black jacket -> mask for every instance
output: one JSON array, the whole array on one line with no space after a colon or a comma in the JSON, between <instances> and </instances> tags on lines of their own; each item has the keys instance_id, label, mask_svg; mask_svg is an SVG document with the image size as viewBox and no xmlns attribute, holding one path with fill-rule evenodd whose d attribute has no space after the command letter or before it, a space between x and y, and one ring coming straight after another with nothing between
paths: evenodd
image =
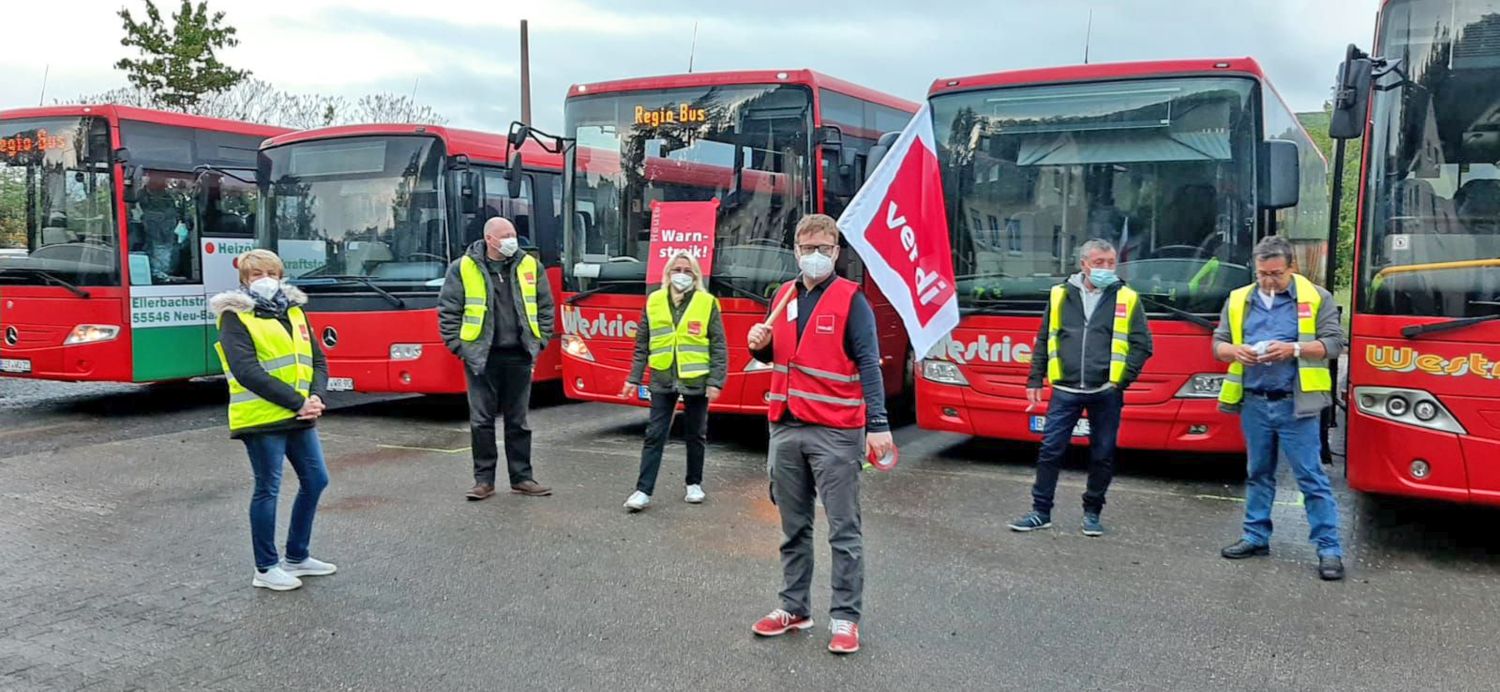
<instances>
[{"instance_id":1,"label":"black jacket","mask_svg":"<svg viewBox=\"0 0 1500 692\"><path fill-rule=\"evenodd\" d=\"M1094 389L1108 382L1113 334L1114 305L1120 282L1105 289L1088 324L1084 324L1083 301L1080 288L1069 282L1063 284L1067 291L1063 306L1062 321L1059 336L1059 357L1062 363L1062 379L1054 384L1081 389ZM1131 317L1128 353L1123 381L1118 385L1121 390L1129 387L1139 375L1153 348L1144 308L1139 305ZM1051 316L1051 307L1049 302L1043 313L1033 350L1027 388L1042 388L1045 382L1048 365L1047 343Z\"/></svg>"},{"instance_id":2,"label":"black jacket","mask_svg":"<svg viewBox=\"0 0 1500 692\"><path fill-rule=\"evenodd\" d=\"M251 297L237 290L218 294L210 300L210 310L220 318L219 341L232 376L244 387L266 401L293 411L301 410L306 400L295 388L270 375L259 363L253 340L239 316L246 312L262 318L276 317L289 334L292 328L290 320L285 314L277 315L257 310ZM328 371L327 361L316 339L310 339L314 372L310 393L326 399ZM292 419L231 432L231 437L237 439L250 434L314 428L316 422ZM305 305L308 299L301 290L284 283L282 287L293 307Z\"/></svg>"},{"instance_id":3,"label":"black jacket","mask_svg":"<svg viewBox=\"0 0 1500 692\"><path fill-rule=\"evenodd\" d=\"M440 337L449 351L460 357L474 373L483 373L493 342L495 319L485 319L479 338L471 342L465 342L460 339L465 299L460 270L461 259L450 263L439 298L438 319ZM545 269L539 260L537 266L537 319L542 335L538 340L528 328L521 329L522 344L534 359L553 338L555 332L554 303ZM499 309L512 309L522 325L526 323L524 301L520 291L512 290L512 305L502 308L494 303L495 290L487 290L488 313L492 314ZM482 238L471 245L465 254L477 262L482 272L488 273L485 242ZM511 264L513 282L518 281L519 260L524 251L518 251Z\"/></svg>"},{"instance_id":4,"label":"black jacket","mask_svg":"<svg viewBox=\"0 0 1500 692\"><path fill-rule=\"evenodd\" d=\"M706 377L687 384L677 382L675 364L667 370L651 369L649 388L654 393L670 394L675 392L693 396L705 395L708 386L723 388L727 378L728 360L725 333L719 308L716 304L712 309L707 329L710 357L710 371ZM643 309L637 332L631 370L626 382L638 385L643 380L650 356L650 321L648 312ZM688 292L680 304L669 303L674 323L679 323L694 293Z\"/></svg>"}]
</instances>

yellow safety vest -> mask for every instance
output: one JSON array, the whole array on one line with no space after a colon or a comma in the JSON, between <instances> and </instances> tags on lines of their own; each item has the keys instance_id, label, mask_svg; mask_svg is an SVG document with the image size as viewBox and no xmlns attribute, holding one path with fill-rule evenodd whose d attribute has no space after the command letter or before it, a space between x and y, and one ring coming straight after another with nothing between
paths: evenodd
<instances>
[{"instance_id":1,"label":"yellow safety vest","mask_svg":"<svg viewBox=\"0 0 1500 692\"><path fill-rule=\"evenodd\" d=\"M1298 341L1304 343L1316 340L1317 317L1323 298L1312 281L1299 274L1293 274L1297 294L1298 326ZM1300 358L1298 362L1298 381L1300 389L1305 392L1332 392L1332 375L1326 359ZM1244 344L1244 327L1248 303L1252 298L1251 294L1256 288L1256 283L1234 290L1229 297L1229 319L1232 342L1236 346ZM1226 407L1237 407L1243 400L1244 391L1243 378L1245 365L1235 360L1229 366L1227 375L1221 387L1219 402Z\"/></svg>"},{"instance_id":2,"label":"yellow safety vest","mask_svg":"<svg viewBox=\"0 0 1500 692\"><path fill-rule=\"evenodd\" d=\"M674 324L670 304L669 289L663 288L652 293L647 300L647 314L649 326L650 352L649 365L656 370L666 370L676 363L677 377L681 380L690 380L708 376L710 368L708 325L717 302L714 297L701 290L695 291L679 323Z\"/></svg>"},{"instance_id":3,"label":"yellow safety vest","mask_svg":"<svg viewBox=\"0 0 1500 692\"><path fill-rule=\"evenodd\" d=\"M1126 362L1129 351L1129 339L1131 319L1139 304L1139 294L1123 284L1116 293L1109 374L1109 381L1118 386L1124 379ZM1062 326L1062 312L1067 292L1066 285L1059 284L1053 287L1050 294L1049 327L1047 345L1048 360L1047 377L1051 384L1063 379L1062 363L1059 357L1059 336Z\"/></svg>"},{"instance_id":4,"label":"yellow safety vest","mask_svg":"<svg viewBox=\"0 0 1500 692\"><path fill-rule=\"evenodd\" d=\"M276 318L260 318L249 312L237 314L252 338L260 366L277 379L291 386L305 397L309 395L314 373L308 322L300 306L288 309L287 315L292 325L291 334ZM216 343L215 347L228 383L230 396L228 417L231 432L278 422L294 418L297 412L263 399L239 383L231 372L221 343ZM215 324L222 327L222 313Z\"/></svg>"},{"instance_id":5,"label":"yellow safety vest","mask_svg":"<svg viewBox=\"0 0 1500 692\"><path fill-rule=\"evenodd\" d=\"M477 340L482 332L490 292L486 273L472 257L465 255L460 262L460 271L465 297L465 303L460 336L461 341L471 342ZM534 336L538 339L543 338L537 316L537 262L529 254L522 257L517 267L518 283L521 290L528 324Z\"/></svg>"}]
</instances>

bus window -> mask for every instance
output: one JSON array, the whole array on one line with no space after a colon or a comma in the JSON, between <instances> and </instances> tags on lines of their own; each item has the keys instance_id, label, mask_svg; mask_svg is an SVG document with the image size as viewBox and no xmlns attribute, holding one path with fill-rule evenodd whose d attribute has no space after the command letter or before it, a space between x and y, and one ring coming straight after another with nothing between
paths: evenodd
<instances>
[{"instance_id":1,"label":"bus window","mask_svg":"<svg viewBox=\"0 0 1500 692\"><path fill-rule=\"evenodd\" d=\"M200 264L197 250L197 218L192 174L165 171L147 170L143 177L143 190L137 201L128 207L129 271L132 285L186 284L201 282Z\"/></svg>"},{"instance_id":2,"label":"bus window","mask_svg":"<svg viewBox=\"0 0 1500 692\"><path fill-rule=\"evenodd\" d=\"M522 187L520 196L514 199L509 197L507 180L504 172L497 170L485 170L483 174L483 196L480 212L475 221L474 239L478 239L482 233L483 225L489 218L502 217L510 220L515 227L520 244L527 247L535 247L535 239L532 230L532 215L534 207L534 198L530 175L522 176Z\"/></svg>"},{"instance_id":3,"label":"bus window","mask_svg":"<svg viewBox=\"0 0 1500 692\"><path fill-rule=\"evenodd\" d=\"M0 278L8 285L42 283L34 269L79 285L106 286L119 284L117 246L111 177L108 166L107 126L101 118L56 118L0 122Z\"/></svg>"}]
</instances>

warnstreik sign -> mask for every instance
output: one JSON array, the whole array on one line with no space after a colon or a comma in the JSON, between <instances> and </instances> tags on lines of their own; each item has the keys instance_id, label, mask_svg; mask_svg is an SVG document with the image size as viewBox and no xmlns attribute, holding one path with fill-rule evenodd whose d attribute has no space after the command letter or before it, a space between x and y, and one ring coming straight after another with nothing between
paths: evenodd
<instances>
[{"instance_id":1,"label":"warnstreik sign","mask_svg":"<svg viewBox=\"0 0 1500 692\"><path fill-rule=\"evenodd\" d=\"M686 252L697 260L705 277L710 275L713 257L718 203L718 199L701 202L653 202L650 243L650 255L646 271L646 285L659 285L667 260L681 252Z\"/></svg>"}]
</instances>

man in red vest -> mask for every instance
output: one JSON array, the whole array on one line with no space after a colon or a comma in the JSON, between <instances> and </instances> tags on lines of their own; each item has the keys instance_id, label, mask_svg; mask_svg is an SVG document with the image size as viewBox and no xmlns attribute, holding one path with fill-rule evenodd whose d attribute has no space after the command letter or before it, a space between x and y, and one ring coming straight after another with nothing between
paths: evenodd
<instances>
[{"instance_id":1,"label":"man in red vest","mask_svg":"<svg viewBox=\"0 0 1500 692\"><path fill-rule=\"evenodd\" d=\"M753 625L754 634L767 637L812 627L809 590L813 572L814 497L821 497L829 525L832 560L831 652L845 654L858 651L863 582L862 539L859 499L859 479L864 456L882 457L894 449L885 409L878 343L873 310L854 282L833 275L839 251L839 232L834 218L817 213L803 218L796 229L796 251L802 276L782 286L773 305L785 304L784 313L772 315L771 324L755 324L747 340L754 359L774 365L769 396L770 442L768 460L772 499L779 509L783 531L781 551L784 580L780 607Z\"/></svg>"}]
</instances>

